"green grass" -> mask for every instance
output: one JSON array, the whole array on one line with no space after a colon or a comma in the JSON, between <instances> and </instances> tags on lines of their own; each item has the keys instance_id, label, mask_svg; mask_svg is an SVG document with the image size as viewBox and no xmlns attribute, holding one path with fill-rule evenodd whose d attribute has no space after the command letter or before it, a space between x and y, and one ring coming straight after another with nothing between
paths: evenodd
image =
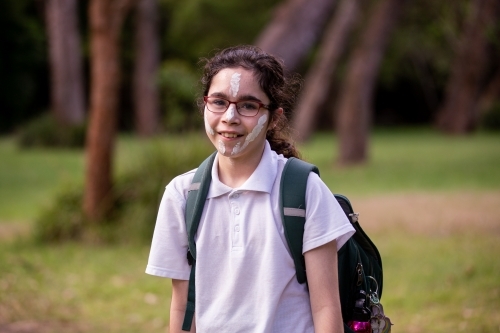
<instances>
[{"instance_id":1,"label":"green grass","mask_svg":"<svg viewBox=\"0 0 500 333\"><path fill-rule=\"evenodd\" d=\"M74 244L67 244L56 246L45 246L19 243L12 245L0 244L0 332L3 324L29 320L40 323L55 333L84 331L89 332L160 332L168 321L169 280L147 276L144 272L148 251L147 247L86 247Z\"/></svg>"},{"instance_id":2,"label":"green grass","mask_svg":"<svg viewBox=\"0 0 500 333\"><path fill-rule=\"evenodd\" d=\"M388 235L374 235L374 239L383 255L384 263L384 292L382 298L386 313L393 319L394 331L407 332L498 332L500 328L500 315L498 311L500 307L500 261L491 258L500 252L500 243L497 235L457 235L442 237L419 236L395 233Z\"/></svg>"},{"instance_id":3,"label":"green grass","mask_svg":"<svg viewBox=\"0 0 500 333\"><path fill-rule=\"evenodd\" d=\"M25 220L33 219L42 205L48 204L57 189L67 183L81 182L83 178L83 156L80 151L64 150L46 150L42 149L22 150L17 147L15 141L11 139L1 139L0 144L0 221Z\"/></svg>"},{"instance_id":4,"label":"green grass","mask_svg":"<svg viewBox=\"0 0 500 333\"><path fill-rule=\"evenodd\" d=\"M410 129L397 131L380 131L376 132L370 145L370 158L367 165L342 169L335 164L338 153L338 145L334 136L326 134L318 135L312 140L301 147L305 159L318 165L324 180L334 192L344 193L348 195L373 195L378 193L420 191L491 190L500 189L500 134L483 133L468 137L449 137L429 130Z\"/></svg>"},{"instance_id":5,"label":"green grass","mask_svg":"<svg viewBox=\"0 0 500 333\"><path fill-rule=\"evenodd\" d=\"M48 332L131 332L164 332L167 324L170 284L168 280L147 276L144 272L148 254L148 246L130 245L92 247L73 243L52 246L36 244L27 240L10 242L0 239L0 332L7 324L31 322ZM499 232L477 232L472 221L468 231L415 233L381 228L369 233L382 254L384 265L384 288L382 300L385 310L395 324L393 332L500 332L500 261L495 257L500 251ZM427 130L379 131L373 135L370 163L363 167L341 168L334 165L337 152L335 137L325 134L317 135L312 141L302 146L304 157L318 165L324 179L333 190L355 198L364 197L373 198L390 193L452 193L468 191L497 192L500 188L500 134L479 134L469 137L446 137ZM65 184L83 182L84 154L78 151L18 150L11 139L0 139L0 227L14 223L29 224L42 206L49 202L59 187ZM116 169L118 174L134 167L144 152L158 144L158 140L140 141L130 137L121 137L118 145ZM190 137L165 137L158 139L181 149L191 141ZM500 230L500 215L497 227L489 230Z\"/></svg>"},{"instance_id":6,"label":"green grass","mask_svg":"<svg viewBox=\"0 0 500 333\"><path fill-rule=\"evenodd\" d=\"M338 168L335 163L338 152L336 138L329 134L321 134L301 147L304 157L319 166L324 180L334 192L343 193L347 195L372 195L380 193L418 191L492 190L500 189L500 134L483 133L467 137L452 137L444 136L429 130L410 129L397 131L379 131L374 134L370 147L370 159L368 165L351 168ZM48 204L56 191L62 186L82 182L84 173L84 157L82 151L62 150L19 150L12 139L0 139L0 221L30 221L35 217L42 205ZM161 142L178 146L189 143L193 136L169 138L165 137L152 140L139 140L123 135L118 142L116 167L117 174L134 166L147 149Z\"/></svg>"}]
</instances>

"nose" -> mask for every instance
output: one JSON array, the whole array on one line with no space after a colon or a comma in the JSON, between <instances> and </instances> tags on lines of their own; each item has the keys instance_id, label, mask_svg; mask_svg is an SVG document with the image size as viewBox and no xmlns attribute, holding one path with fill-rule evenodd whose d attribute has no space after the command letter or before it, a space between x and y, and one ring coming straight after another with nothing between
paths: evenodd
<instances>
[{"instance_id":1,"label":"nose","mask_svg":"<svg viewBox=\"0 0 500 333\"><path fill-rule=\"evenodd\" d=\"M231 123L235 122L237 118L236 115L237 115L236 104L235 102L230 102L230 104L228 108L225 113L224 121L230 123Z\"/></svg>"}]
</instances>

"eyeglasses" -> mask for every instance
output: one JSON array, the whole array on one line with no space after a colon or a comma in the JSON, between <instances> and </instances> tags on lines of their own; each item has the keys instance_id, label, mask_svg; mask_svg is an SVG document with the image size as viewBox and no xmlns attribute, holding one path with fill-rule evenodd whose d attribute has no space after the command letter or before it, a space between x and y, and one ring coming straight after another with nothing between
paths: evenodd
<instances>
[{"instance_id":1,"label":"eyeglasses","mask_svg":"<svg viewBox=\"0 0 500 333\"><path fill-rule=\"evenodd\" d=\"M256 116L261 108L268 109L269 106L259 102L250 100L242 101L232 102L223 98L218 97L214 97L204 96L204 101L207 108L210 112L217 113L223 113L229 108L230 104L235 104L237 112L242 116L249 117Z\"/></svg>"}]
</instances>

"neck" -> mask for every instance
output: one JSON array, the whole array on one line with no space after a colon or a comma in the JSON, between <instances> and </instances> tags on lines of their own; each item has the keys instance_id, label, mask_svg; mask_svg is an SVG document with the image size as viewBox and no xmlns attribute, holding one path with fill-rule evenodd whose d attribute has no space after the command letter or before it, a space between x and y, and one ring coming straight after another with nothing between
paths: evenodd
<instances>
[{"instance_id":1,"label":"neck","mask_svg":"<svg viewBox=\"0 0 500 333\"><path fill-rule=\"evenodd\" d=\"M225 156L219 154L218 163L218 173L220 181L224 184L232 188L237 188L244 184L246 180L250 177L258 166L261 160L263 154L264 148L263 146L260 154L252 154L251 156L239 157L234 158Z\"/></svg>"}]
</instances>

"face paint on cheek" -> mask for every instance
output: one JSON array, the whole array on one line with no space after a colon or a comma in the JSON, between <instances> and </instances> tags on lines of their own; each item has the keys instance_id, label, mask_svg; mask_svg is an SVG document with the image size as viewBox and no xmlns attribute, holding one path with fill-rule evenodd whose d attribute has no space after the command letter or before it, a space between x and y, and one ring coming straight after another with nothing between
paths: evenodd
<instances>
[{"instance_id":1,"label":"face paint on cheek","mask_svg":"<svg viewBox=\"0 0 500 333\"><path fill-rule=\"evenodd\" d=\"M233 155L237 154L246 148L250 142L254 141L263 129L264 128L267 121L268 117L265 113L264 115L260 117L257 124L252 131L247 137L242 147L241 145L241 148L239 143L234 147L231 154Z\"/></svg>"},{"instance_id":2,"label":"face paint on cheek","mask_svg":"<svg viewBox=\"0 0 500 333\"><path fill-rule=\"evenodd\" d=\"M241 75L241 73L233 73L230 80L230 92L233 97L236 97L239 90L239 86Z\"/></svg>"},{"instance_id":3,"label":"face paint on cheek","mask_svg":"<svg viewBox=\"0 0 500 333\"><path fill-rule=\"evenodd\" d=\"M209 124L207 118L207 110L205 110L204 113L204 121L205 127L207 134L214 136L215 135L215 131L214 130Z\"/></svg>"},{"instance_id":4,"label":"face paint on cheek","mask_svg":"<svg viewBox=\"0 0 500 333\"><path fill-rule=\"evenodd\" d=\"M235 105L233 104L231 104L225 114L225 119L228 123L229 122L234 118L235 114Z\"/></svg>"},{"instance_id":5,"label":"face paint on cheek","mask_svg":"<svg viewBox=\"0 0 500 333\"><path fill-rule=\"evenodd\" d=\"M224 142L223 143L220 139L218 142L218 150L221 154L225 154L226 148Z\"/></svg>"}]
</instances>

